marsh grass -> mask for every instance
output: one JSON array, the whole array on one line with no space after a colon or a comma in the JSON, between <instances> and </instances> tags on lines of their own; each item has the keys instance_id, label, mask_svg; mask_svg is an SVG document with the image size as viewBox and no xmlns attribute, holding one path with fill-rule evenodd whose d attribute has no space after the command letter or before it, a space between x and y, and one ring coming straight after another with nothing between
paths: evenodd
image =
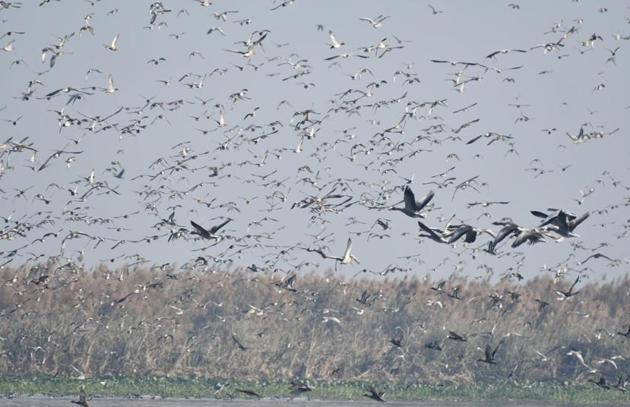
<instances>
[{"instance_id":1,"label":"marsh grass","mask_svg":"<svg viewBox=\"0 0 630 407\"><path fill-rule=\"evenodd\" d=\"M435 281L414 278L346 280L338 276L315 273L298 275L294 286L285 287L286 275L253 273L244 271L202 272L150 269L64 268L53 265L0 270L0 370L3 392L33 393L74 394L77 386L67 378L86 378L91 385L97 376L109 384L94 394L113 395L148 394L201 397L213 395L213 377L260 387L265 395L288 396L288 380L302 377L321 384L312 397L346 399L359 397L365 383L380 383L391 398L484 399L524 398L562 400L626 399L618 390L603 391L590 382L602 375L611 383L630 375L630 340L615 333L626 329L630 320L630 280L626 277L606 282L580 284L580 294L566 301L557 301L553 287L565 287L571 283L540 277L521 284L505 281L495 283L452 276L444 283L444 293L434 291ZM485 345L502 341L495 366L477 362ZM567 352L577 350L598 374L592 374ZM445 338L449 329L468 336L467 342L456 342ZM445 294L460 286L460 300ZM401 348L390 343L393 337L403 338ZM430 343L440 344L442 351L429 348ZM550 304L541 310L536 299ZM45 282L37 282L43 274L48 276Z\"/></svg>"}]
</instances>

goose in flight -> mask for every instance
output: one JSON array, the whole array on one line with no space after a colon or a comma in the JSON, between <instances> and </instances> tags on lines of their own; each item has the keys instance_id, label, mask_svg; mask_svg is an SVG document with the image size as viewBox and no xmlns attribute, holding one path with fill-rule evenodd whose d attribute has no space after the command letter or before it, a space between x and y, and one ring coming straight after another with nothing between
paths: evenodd
<instances>
[{"instance_id":1,"label":"goose in flight","mask_svg":"<svg viewBox=\"0 0 630 407\"><path fill-rule=\"evenodd\" d=\"M579 265L583 265L591 259L596 259L603 258L611 262L612 263L620 263L620 259L614 259L604 254L598 252L590 255L585 259L583 260L578 262Z\"/></svg>"},{"instance_id":2,"label":"goose in flight","mask_svg":"<svg viewBox=\"0 0 630 407\"><path fill-rule=\"evenodd\" d=\"M211 229L206 229L198 224L191 220L190 223L196 229L191 234L196 234L206 239L213 239L217 240L221 238L215 234L222 228L227 224L233 220L229 218L223 222L210 228Z\"/></svg>"},{"instance_id":3,"label":"goose in flight","mask_svg":"<svg viewBox=\"0 0 630 407\"><path fill-rule=\"evenodd\" d=\"M496 235L493 241L490 242L486 251L491 254L496 254L495 250L498 243L511 236L516 236L521 233L521 227L511 221L507 220L508 221L501 221L493 222L493 224L499 226L503 226Z\"/></svg>"},{"instance_id":4,"label":"goose in flight","mask_svg":"<svg viewBox=\"0 0 630 407\"><path fill-rule=\"evenodd\" d=\"M434 191L429 191L420 201L416 201L415 196L411 188L406 184L404 191L404 208L393 207L389 210L396 210L401 212L412 218L425 218L424 214L419 212L433 199L434 195Z\"/></svg>"},{"instance_id":5,"label":"goose in flight","mask_svg":"<svg viewBox=\"0 0 630 407\"><path fill-rule=\"evenodd\" d=\"M238 10L226 10L228 11L219 12L215 12L213 13L214 17L218 20L221 20L225 22L227 21L227 16L230 14L234 14L238 13Z\"/></svg>"},{"instance_id":6,"label":"goose in flight","mask_svg":"<svg viewBox=\"0 0 630 407\"><path fill-rule=\"evenodd\" d=\"M570 356L574 356L578 361L581 365L588 369L590 373L596 373L597 371L598 370L594 369L585 363L582 353L579 351L572 350L565 355Z\"/></svg>"},{"instance_id":7,"label":"goose in flight","mask_svg":"<svg viewBox=\"0 0 630 407\"><path fill-rule=\"evenodd\" d=\"M478 362L482 362L484 363L497 365L497 362L495 357L496 353L504 341L502 339L493 350L489 344L486 345L485 350L485 358L483 359L478 359Z\"/></svg>"},{"instance_id":8,"label":"goose in flight","mask_svg":"<svg viewBox=\"0 0 630 407\"><path fill-rule=\"evenodd\" d=\"M443 234L444 232L440 230L435 228L431 228L424 224L420 221L418 221L418 226L427 234L421 234L420 237L425 237L435 241L439 243L448 243L448 241L444 238Z\"/></svg>"},{"instance_id":9,"label":"goose in flight","mask_svg":"<svg viewBox=\"0 0 630 407\"><path fill-rule=\"evenodd\" d=\"M579 282L580 280L580 276L578 276L574 282L567 291L557 289L553 291L558 295L558 300L560 301L565 300L578 294L581 291L573 291L575 287Z\"/></svg>"},{"instance_id":10,"label":"goose in flight","mask_svg":"<svg viewBox=\"0 0 630 407\"><path fill-rule=\"evenodd\" d=\"M374 387L370 386L367 390L369 392L362 395L376 401L383 402L385 402L384 398L383 400L384 392L377 391Z\"/></svg>"},{"instance_id":11,"label":"goose in flight","mask_svg":"<svg viewBox=\"0 0 630 407\"><path fill-rule=\"evenodd\" d=\"M447 225L447 232L444 236L449 244L453 243L460 239L463 235L465 243L473 243L476 239L479 234L485 233L495 238L495 234L491 230L487 229L482 229L476 228L470 225L464 224L458 225Z\"/></svg>"},{"instance_id":12,"label":"goose in flight","mask_svg":"<svg viewBox=\"0 0 630 407\"><path fill-rule=\"evenodd\" d=\"M308 380L303 381L295 379L291 381L290 386L291 392L294 394L299 394L311 391L313 390L313 388L308 382Z\"/></svg>"},{"instance_id":13,"label":"goose in flight","mask_svg":"<svg viewBox=\"0 0 630 407\"><path fill-rule=\"evenodd\" d=\"M548 230L554 232L563 237L577 237L577 235L572 232L591 215L587 212L580 216L561 210L549 209L556 212L553 214L549 214L539 211L530 211L530 213L543 219L543 221L538 227L547 227Z\"/></svg>"},{"instance_id":14,"label":"goose in flight","mask_svg":"<svg viewBox=\"0 0 630 407\"><path fill-rule=\"evenodd\" d=\"M107 80L107 88L105 88L102 90L106 93L110 94L115 92L119 90L117 89L119 88L115 87L113 78L111 74L109 74Z\"/></svg>"},{"instance_id":15,"label":"goose in flight","mask_svg":"<svg viewBox=\"0 0 630 407\"><path fill-rule=\"evenodd\" d=\"M341 259L337 259L342 263L340 264L350 264L354 262L358 264L360 263L358 259L351 252L352 246L352 242L350 238L348 238L347 245L343 255Z\"/></svg>"},{"instance_id":16,"label":"goose in flight","mask_svg":"<svg viewBox=\"0 0 630 407\"><path fill-rule=\"evenodd\" d=\"M360 264L358 258L352 254L352 243L351 238L348 238L347 244L344 253L341 257L331 256L324 253L322 249L305 248L305 250L309 252L313 252L317 253L325 259L332 259L339 263L344 264L349 264L353 263Z\"/></svg>"},{"instance_id":17,"label":"goose in flight","mask_svg":"<svg viewBox=\"0 0 630 407\"><path fill-rule=\"evenodd\" d=\"M346 42L339 42L336 38L332 30L329 30L329 33L330 43L327 44L330 46L330 49L336 49L341 47L346 44L344 43Z\"/></svg>"},{"instance_id":18,"label":"goose in flight","mask_svg":"<svg viewBox=\"0 0 630 407\"><path fill-rule=\"evenodd\" d=\"M519 229L520 233L516 237L512 243L511 247L516 248L520 246L525 243L533 244L545 241L545 234L541 231L536 228L531 229Z\"/></svg>"},{"instance_id":19,"label":"goose in flight","mask_svg":"<svg viewBox=\"0 0 630 407\"><path fill-rule=\"evenodd\" d=\"M46 168L49 164L51 160L58 158L63 154L80 154L84 152L82 151L72 151L58 150L49 156L44 162L38 169L38 172L41 171Z\"/></svg>"},{"instance_id":20,"label":"goose in flight","mask_svg":"<svg viewBox=\"0 0 630 407\"><path fill-rule=\"evenodd\" d=\"M112 44L104 44L104 47L112 51L119 51L119 48L117 44L118 43L119 35L120 34L116 34L111 43Z\"/></svg>"},{"instance_id":21,"label":"goose in flight","mask_svg":"<svg viewBox=\"0 0 630 407\"><path fill-rule=\"evenodd\" d=\"M369 23L374 29L382 27L382 23L387 19L390 17L386 16L380 15L375 18L374 19L365 17L361 18L359 18L360 21L364 21Z\"/></svg>"},{"instance_id":22,"label":"goose in flight","mask_svg":"<svg viewBox=\"0 0 630 407\"><path fill-rule=\"evenodd\" d=\"M436 9L433 5L429 4L428 3L428 7L431 9L432 15L436 15L440 14L444 12L443 10Z\"/></svg>"},{"instance_id":23,"label":"goose in flight","mask_svg":"<svg viewBox=\"0 0 630 407\"><path fill-rule=\"evenodd\" d=\"M223 109L221 109L219 113L219 119L215 121L219 127L227 127L227 123L225 117Z\"/></svg>"},{"instance_id":24,"label":"goose in flight","mask_svg":"<svg viewBox=\"0 0 630 407\"><path fill-rule=\"evenodd\" d=\"M2 47L2 50L5 52L11 52L15 49L14 44L15 41L12 40Z\"/></svg>"},{"instance_id":25,"label":"goose in flight","mask_svg":"<svg viewBox=\"0 0 630 407\"><path fill-rule=\"evenodd\" d=\"M484 58L487 59L491 59L496 57L497 55L502 54L506 54L510 52L514 52L525 53L529 51L522 49L502 49L493 52L489 54Z\"/></svg>"}]
</instances>

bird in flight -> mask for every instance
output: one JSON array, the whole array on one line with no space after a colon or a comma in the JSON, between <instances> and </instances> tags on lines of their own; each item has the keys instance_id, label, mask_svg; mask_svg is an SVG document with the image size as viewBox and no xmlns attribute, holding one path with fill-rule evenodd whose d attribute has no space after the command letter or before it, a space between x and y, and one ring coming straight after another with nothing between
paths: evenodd
<instances>
[{"instance_id":1,"label":"bird in flight","mask_svg":"<svg viewBox=\"0 0 630 407\"><path fill-rule=\"evenodd\" d=\"M390 208L390 210L396 210L401 212L410 217L415 218L423 218L426 216L421 213L422 209L428 205L434 196L434 191L429 191L420 201L416 201L414 192L412 190L407 184L404 190L404 208L394 207Z\"/></svg>"},{"instance_id":2,"label":"bird in flight","mask_svg":"<svg viewBox=\"0 0 630 407\"><path fill-rule=\"evenodd\" d=\"M229 218L223 222L210 228L211 229L206 229L192 220L190 222L195 229L191 234L196 234L206 239L212 239L216 240L220 239L220 236L217 236L216 233L227 224L233 220Z\"/></svg>"}]
</instances>

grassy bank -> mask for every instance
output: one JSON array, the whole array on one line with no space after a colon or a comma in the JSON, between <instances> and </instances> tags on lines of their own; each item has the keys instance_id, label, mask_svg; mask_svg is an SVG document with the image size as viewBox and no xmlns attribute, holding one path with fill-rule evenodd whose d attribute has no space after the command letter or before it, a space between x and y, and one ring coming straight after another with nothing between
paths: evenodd
<instances>
[{"instance_id":1,"label":"grassy bank","mask_svg":"<svg viewBox=\"0 0 630 407\"><path fill-rule=\"evenodd\" d=\"M0 396L76 396L81 385L85 385L88 397L115 397L134 398L146 396L156 396L166 398L252 398L236 391L239 389L253 390L265 398L290 398L296 396L290 392L289 382L238 382L197 379L148 378L111 377L81 380L46 376L2 376L0 380ZM384 397L387 401L402 400L461 400L472 401L495 400L534 400L591 404L605 402L630 404L630 392L621 392L615 389L605 390L592 384L576 385L544 384L522 385L507 383L464 385L453 384L443 385L403 384L399 383L376 383L375 388L386 393ZM362 395L371 384L366 382L313 382L314 390L306 394L311 399L347 400L365 399ZM218 391L222 384L227 384Z\"/></svg>"}]
</instances>

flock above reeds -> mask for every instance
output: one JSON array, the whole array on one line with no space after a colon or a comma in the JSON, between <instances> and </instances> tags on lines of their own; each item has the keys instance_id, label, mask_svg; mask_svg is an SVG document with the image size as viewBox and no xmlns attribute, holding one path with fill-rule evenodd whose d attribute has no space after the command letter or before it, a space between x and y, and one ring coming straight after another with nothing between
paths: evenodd
<instances>
[{"instance_id":1,"label":"flock above reeds","mask_svg":"<svg viewBox=\"0 0 630 407\"><path fill-rule=\"evenodd\" d=\"M630 37L630 8L614 1L595 5L580 1L536 2L386 4L382 2L314 3L300 0L253 2L206 0L134 2L0 0L0 131L0 365L0 372L94 377L106 374L289 379L297 393L310 391L309 379L371 381L365 397L385 401L379 381L447 383L569 381L624 392L629 373L630 304L627 278L630 190L627 128L629 111L626 44ZM251 388L228 388L229 394L257 395ZM74 402L87 407L86 394Z\"/></svg>"}]
</instances>

